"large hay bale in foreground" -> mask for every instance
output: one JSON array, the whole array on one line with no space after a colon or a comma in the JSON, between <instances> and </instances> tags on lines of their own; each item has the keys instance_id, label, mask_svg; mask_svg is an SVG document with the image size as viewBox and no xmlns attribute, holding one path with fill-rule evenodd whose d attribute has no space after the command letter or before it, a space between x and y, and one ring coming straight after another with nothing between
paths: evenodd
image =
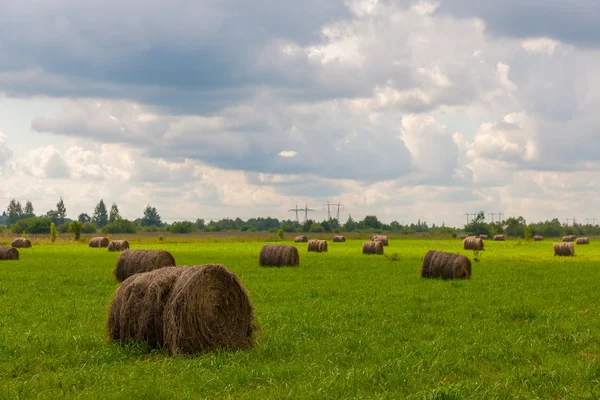
<instances>
[{"instance_id":1,"label":"large hay bale in foreground","mask_svg":"<svg viewBox=\"0 0 600 400\"><path fill-rule=\"evenodd\" d=\"M380 241L372 241L370 242L364 242L362 248L362 253L365 254L375 254L380 255L384 254L384 247L382 242Z\"/></svg>"},{"instance_id":2,"label":"large hay bale in foreground","mask_svg":"<svg viewBox=\"0 0 600 400\"><path fill-rule=\"evenodd\" d=\"M114 240L109 243L108 247L108 251L111 252L118 252L127 250L130 248L129 244L127 240Z\"/></svg>"},{"instance_id":3,"label":"large hay bale in foreground","mask_svg":"<svg viewBox=\"0 0 600 400\"><path fill-rule=\"evenodd\" d=\"M339 235L335 235L332 240L334 241L332 242L345 242L346 240L344 236Z\"/></svg>"},{"instance_id":4,"label":"large hay bale in foreground","mask_svg":"<svg viewBox=\"0 0 600 400\"><path fill-rule=\"evenodd\" d=\"M12 247L4 246L0 246L0 260L19 260L19 252L16 248Z\"/></svg>"},{"instance_id":5,"label":"large hay bale in foreground","mask_svg":"<svg viewBox=\"0 0 600 400\"><path fill-rule=\"evenodd\" d=\"M262 247L259 258L259 266L271 267L299 266L299 254L297 249L295 246L283 245L266 245Z\"/></svg>"},{"instance_id":6,"label":"large hay bale in foreground","mask_svg":"<svg viewBox=\"0 0 600 400\"><path fill-rule=\"evenodd\" d=\"M467 257L457 254L430 250L425 256L422 264L421 275L424 278L460 279L470 278L471 274L471 262Z\"/></svg>"},{"instance_id":7,"label":"large hay bale in foreground","mask_svg":"<svg viewBox=\"0 0 600 400\"><path fill-rule=\"evenodd\" d=\"M381 241L384 246L388 246L389 245L388 236L384 235L376 235L371 238L372 241Z\"/></svg>"},{"instance_id":8,"label":"large hay bale in foreground","mask_svg":"<svg viewBox=\"0 0 600 400\"><path fill-rule=\"evenodd\" d=\"M220 348L246 349L254 346L253 332L258 328L255 322L253 308L247 293L236 275L221 265L203 265L197 266L185 267L175 282L167 300L164 311L165 331L165 342L170 354L194 354Z\"/></svg>"},{"instance_id":9,"label":"large hay bale in foreground","mask_svg":"<svg viewBox=\"0 0 600 400\"><path fill-rule=\"evenodd\" d=\"M554 252L554 256L573 256L575 255L573 242L565 242L561 243L554 243L553 246Z\"/></svg>"},{"instance_id":10,"label":"large hay bale in foreground","mask_svg":"<svg viewBox=\"0 0 600 400\"><path fill-rule=\"evenodd\" d=\"M535 235L533 238L534 241L543 241L544 239L544 237L540 235Z\"/></svg>"},{"instance_id":11,"label":"large hay bale in foreground","mask_svg":"<svg viewBox=\"0 0 600 400\"><path fill-rule=\"evenodd\" d=\"M589 245L590 243L589 238L586 237L576 238L576 244L579 245Z\"/></svg>"},{"instance_id":12,"label":"large hay bale in foreground","mask_svg":"<svg viewBox=\"0 0 600 400\"><path fill-rule=\"evenodd\" d=\"M488 240L489 238L489 236L485 234L481 234L480 233L479 238L483 240Z\"/></svg>"},{"instance_id":13,"label":"large hay bale in foreground","mask_svg":"<svg viewBox=\"0 0 600 400\"><path fill-rule=\"evenodd\" d=\"M123 282L115 294L109 309L109 315L107 323L107 333L110 340L125 342L135 341L147 343L154 348L164 346L164 321L163 312L166 301L176 280L183 271L183 268L175 267L166 267L148 273L138 274Z\"/></svg>"},{"instance_id":14,"label":"large hay bale in foreground","mask_svg":"<svg viewBox=\"0 0 600 400\"><path fill-rule=\"evenodd\" d=\"M306 236L302 235L303 236L296 236L294 240L294 242L299 243L303 243L308 242L308 240Z\"/></svg>"},{"instance_id":15,"label":"large hay bale in foreground","mask_svg":"<svg viewBox=\"0 0 600 400\"><path fill-rule=\"evenodd\" d=\"M89 247L96 248L104 248L108 247L109 243L109 239L105 237L93 237L89 242Z\"/></svg>"},{"instance_id":16,"label":"large hay bale in foreground","mask_svg":"<svg viewBox=\"0 0 600 400\"><path fill-rule=\"evenodd\" d=\"M501 235L495 235L493 239L495 240L493 241L505 241L505 235L503 234L499 234Z\"/></svg>"},{"instance_id":17,"label":"large hay bale in foreground","mask_svg":"<svg viewBox=\"0 0 600 400\"><path fill-rule=\"evenodd\" d=\"M120 256L117 262L113 273L118 281L124 281L129 277L139 273L147 272L162 268L176 265L174 257L168 251L156 250L125 250Z\"/></svg>"},{"instance_id":18,"label":"large hay bale in foreground","mask_svg":"<svg viewBox=\"0 0 600 400\"><path fill-rule=\"evenodd\" d=\"M17 248L31 248L32 246L32 244L30 240L26 238L15 238L12 243L12 247Z\"/></svg>"},{"instance_id":19,"label":"large hay bale in foreground","mask_svg":"<svg viewBox=\"0 0 600 400\"><path fill-rule=\"evenodd\" d=\"M317 252L319 253L328 251L328 246L326 241L324 240L310 240L308 243L308 252Z\"/></svg>"},{"instance_id":20,"label":"large hay bale in foreground","mask_svg":"<svg viewBox=\"0 0 600 400\"><path fill-rule=\"evenodd\" d=\"M464 250L476 250L480 251L484 250L484 244L483 240L478 237L472 236L466 238L463 242L463 246Z\"/></svg>"}]
</instances>

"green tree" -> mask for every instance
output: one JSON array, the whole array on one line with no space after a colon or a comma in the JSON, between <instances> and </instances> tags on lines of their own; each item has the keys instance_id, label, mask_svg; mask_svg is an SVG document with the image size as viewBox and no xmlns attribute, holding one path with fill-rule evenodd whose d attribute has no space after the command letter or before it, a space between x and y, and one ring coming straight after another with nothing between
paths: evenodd
<instances>
[{"instance_id":1,"label":"green tree","mask_svg":"<svg viewBox=\"0 0 600 400\"><path fill-rule=\"evenodd\" d=\"M31 218L35 216L34 212L34 208L31 201L28 200L26 203L23 214L24 214L23 217L27 219Z\"/></svg>"},{"instance_id":2,"label":"green tree","mask_svg":"<svg viewBox=\"0 0 600 400\"><path fill-rule=\"evenodd\" d=\"M350 214L348 218L348 219L344 225L344 231L349 232L353 232L356 228L356 223L352 218Z\"/></svg>"},{"instance_id":3,"label":"green tree","mask_svg":"<svg viewBox=\"0 0 600 400\"><path fill-rule=\"evenodd\" d=\"M314 222L311 225L310 230L308 231L312 232L317 233L325 232L325 229L321 224Z\"/></svg>"},{"instance_id":4,"label":"green tree","mask_svg":"<svg viewBox=\"0 0 600 400\"><path fill-rule=\"evenodd\" d=\"M108 223L108 215L107 210L105 204L102 199L99 202L96 206L94 210L94 214L92 218L92 222L96 224L97 227L101 228L107 225Z\"/></svg>"},{"instance_id":5,"label":"green tree","mask_svg":"<svg viewBox=\"0 0 600 400\"><path fill-rule=\"evenodd\" d=\"M13 199L11 199L9 205L7 209L7 222L10 226L11 225L17 222L22 217L23 213L22 207L19 201Z\"/></svg>"},{"instance_id":6,"label":"green tree","mask_svg":"<svg viewBox=\"0 0 600 400\"><path fill-rule=\"evenodd\" d=\"M59 201L56 205L57 209L56 208L57 214L57 223L62 224L64 223L66 216L66 208L63 200L61 196Z\"/></svg>"},{"instance_id":7,"label":"green tree","mask_svg":"<svg viewBox=\"0 0 600 400\"><path fill-rule=\"evenodd\" d=\"M55 243L58 233L54 222L52 222L50 228L50 239L51 243Z\"/></svg>"},{"instance_id":8,"label":"green tree","mask_svg":"<svg viewBox=\"0 0 600 400\"><path fill-rule=\"evenodd\" d=\"M59 215L57 210L51 210L46 213L46 217L50 218L52 221L55 224L59 222Z\"/></svg>"},{"instance_id":9,"label":"green tree","mask_svg":"<svg viewBox=\"0 0 600 400\"><path fill-rule=\"evenodd\" d=\"M113 201L113 203L110 210L109 219L109 223L113 223L118 220L121 219L121 215L120 217L118 206Z\"/></svg>"},{"instance_id":10,"label":"green tree","mask_svg":"<svg viewBox=\"0 0 600 400\"><path fill-rule=\"evenodd\" d=\"M169 231L173 233L190 233L194 231L195 229L194 223L193 223L189 221L183 221L181 222L175 222L169 227Z\"/></svg>"},{"instance_id":11,"label":"green tree","mask_svg":"<svg viewBox=\"0 0 600 400\"><path fill-rule=\"evenodd\" d=\"M485 215L483 211L480 211L477 215L469 224L465 225L465 231L475 235L485 234L489 236L490 232L489 225L485 223Z\"/></svg>"},{"instance_id":12,"label":"green tree","mask_svg":"<svg viewBox=\"0 0 600 400\"><path fill-rule=\"evenodd\" d=\"M81 230L83 226L83 223L79 221L72 221L70 225L69 229L74 235L74 239L75 241L79 241L81 234Z\"/></svg>"},{"instance_id":13,"label":"green tree","mask_svg":"<svg viewBox=\"0 0 600 400\"><path fill-rule=\"evenodd\" d=\"M91 217L87 214L85 213L83 213L78 216L78 221L82 223L87 223L91 222Z\"/></svg>"},{"instance_id":14,"label":"green tree","mask_svg":"<svg viewBox=\"0 0 600 400\"><path fill-rule=\"evenodd\" d=\"M155 207L152 207L148 204L144 211L144 216L141 220L141 225L144 226L160 226L162 223L161 218L157 211Z\"/></svg>"},{"instance_id":15,"label":"green tree","mask_svg":"<svg viewBox=\"0 0 600 400\"><path fill-rule=\"evenodd\" d=\"M362 223L365 228L380 229L381 229L381 223L376 216L366 216L362 222Z\"/></svg>"}]
</instances>

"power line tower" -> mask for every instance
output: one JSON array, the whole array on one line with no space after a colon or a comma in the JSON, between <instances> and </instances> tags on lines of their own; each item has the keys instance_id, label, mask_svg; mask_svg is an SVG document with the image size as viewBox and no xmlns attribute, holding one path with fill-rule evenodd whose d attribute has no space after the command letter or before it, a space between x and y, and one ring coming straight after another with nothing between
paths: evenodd
<instances>
[{"instance_id":1,"label":"power line tower","mask_svg":"<svg viewBox=\"0 0 600 400\"><path fill-rule=\"evenodd\" d=\"M291 212L295 212L296 220L297 223L299 223L299 211L303 211L303 209L299 209L297 203L296 206L294 209L287 210Z\"/></svg>"},{"instance_id":2,"label":"power line tower","mask_svg":"<svg viewBox=\"0 0 600 400\"><path fill-rule=\"evenodd\" d=\"M472 213L465 213L464 215L466 216L467 220L467 226L470 222L469 218L473 216L475 217L479 214L475 213L471 214Z\"/></svg>"},{"instance_id":3,"label":"power line tower","mask_svg":"<svg viewBox=\"0 0 600 400\"><path fill-rule=\"evenodd\" d=\"M573 221L574 223L574 219L565 218L566 224L566 226L569 226L569 221Z\"/></svg>"},{"instance_id":4,"label":"power line tower","mask_svg":"<svg viewBox=\"0 0 600 400\"><path fill-rule=\"evenodd\" d=\"M596 219L594 218L586 218L587 225L590 225L595 226L596 222L595 224Z\"/></svg>"},{"instance_id":5,"label":"power line tower","mask_svg":"<svg viewBox=\"0 0 600 400\"><path fill-rule=\"evenodd\" d=\"M343 208L344 210L344 204L343 204L339 202L338 202L337 206L337 210L336 217L338 222L340 222L340 206L342 210Z\"/></svg>"},{"instance_id":6,"label":"power line tower","mask_svg":"<svg viewBox=\"0 0 600 400\"><path fill-rule=\"evenodd\" d=\"M308 209L307 205L305 205L305 209L303 211L305 212L305 216L304 221L305 223L308 219L308 212L313 212L316 210L312 209Z\"/></svg>"},{"instance_id":7,"label":"power line tower","mask_svg":"<svg viewBox=\"0 0 600 400\"><path fill-rule=\"evenodd\" d=\"M327 207L328 217L328 219L331 219L331 207L337 207L337 212L336 214L338 222L339 222L340 212L340 208L344 209L343 208L344 206L341 202L335 203L330 203L328 202L323 205L323 210L326 206Z\"/></svg>"},{"instance_id":8,"label":"power line tower","mask_svg":"<svg viewBox=\"0 0 600 400\"><path fill-rule=\"evenodd\" d=\"M491 218L491 222L493 223L494 221L494 217L497 216L498 216L498 220L499 222L503 220L502 219L503 213L501 212L497 213L491 213L489 214Z\"/></svg>"}]
</instances>

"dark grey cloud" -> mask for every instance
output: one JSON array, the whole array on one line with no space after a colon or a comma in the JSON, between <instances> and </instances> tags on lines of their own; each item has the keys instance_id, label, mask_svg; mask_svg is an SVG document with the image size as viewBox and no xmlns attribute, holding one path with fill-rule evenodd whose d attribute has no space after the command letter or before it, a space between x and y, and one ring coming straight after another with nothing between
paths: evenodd
<instances>
[{"instance_id":1,"label":"dark grey cloud","mask_svg":"<svg viewBox=\"0 0 600 400\"><path fill-rule=\"evenodd\" d=\"M600 47L600 25L597 18L600 14L600 3L596 0L514 0L492 1L470 0L443 0L436 12L442 14L450 14L460 17L479 17L485 21L488 32L498 35L521 38L545 36L583 47Z\"/></svg>"}]
</instances>

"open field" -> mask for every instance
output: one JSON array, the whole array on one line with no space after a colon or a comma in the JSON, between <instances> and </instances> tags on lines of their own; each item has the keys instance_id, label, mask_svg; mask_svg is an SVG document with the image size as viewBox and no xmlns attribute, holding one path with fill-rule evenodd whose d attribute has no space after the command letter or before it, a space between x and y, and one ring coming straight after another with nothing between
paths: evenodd
<instances>
[{"instance_id":1,"label":"open field","mask_svg":"<svg viewBox=\"0 0 600 400\"><path fill-rule=\"evenodd\" d=\"M105 341L107 306L118 285L111 274L118 254L80 244L44 244L21 250L21 262L0 262L0 398L52 398L61 397L100 398L249 398L403 398L428 399L475 398L600 398L600 248L593 239L590 246L576 246L576 258L553 258L552 242L488 241L480 262L473 263L473 278L466 281L422 280L419 275L422 256L430 249L459 252L473 258L473 252L463 250L459 239L391 239L385 254L398 253L399 260L361 255L361 239L329 244L329 253L307 253L305 243L300 243L300 268L258 268L258 256L264 237L257 241L212 243L208 240L180 244L170 237L159 243L156 233L138 243L132 240L132 248L169 249L179 265L221 263L237 274L249 291L262 331L258 336L258 347L249 351L227 351L194 357L169 357L161 351L149 352L144 346L124 347Z\"/></svg>"}]
</instances>

